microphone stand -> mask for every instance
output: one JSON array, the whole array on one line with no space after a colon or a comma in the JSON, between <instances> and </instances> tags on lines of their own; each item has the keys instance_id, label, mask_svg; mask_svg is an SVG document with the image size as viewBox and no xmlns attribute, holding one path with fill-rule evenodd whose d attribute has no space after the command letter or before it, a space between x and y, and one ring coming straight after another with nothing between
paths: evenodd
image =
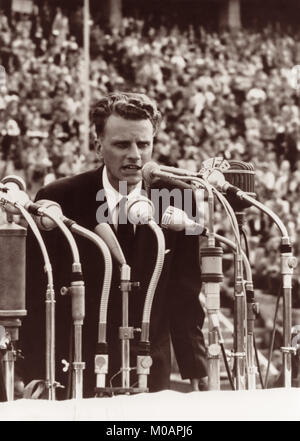
<instances>
[{"instance_id":1,"label":"microphone stand","mask_svg":"<svg viewBox=\"0 0 300 441\"><path fill-rule=\"evenodd\" d=\"M254 300L254 289L253 284L251 267L247 255L242 251L243 262L246 272L246 278L245 287L247 303L247 352L248 368L247 373L248 385L248 389L252 390L256 389L256 377L257 369L255 363L254 340L254 323L258 309L258 304ZM235 251L237 248L233 242L221 236L216 235L216 239L224 243Z\"/></svg>"},{"instance_id":2,"label":"microphone stand","mask_svg":"<svg viewBox=\"0 0 300 441\"><path fill-rule=\"evenodd\" d=\"M165 249L165 239L161 230L151 217L148 222L148 224L156 236L158 249L156 263L147 292L144 305L142 323L140 344L139 347L139 353L137 357L137 364L138 384L140 389L148 391L147 384L147 377L150 373L150 368L152 364L152 359L150 355L150 338L149 340L150 322L151 310L154 296L164 263Z\"/></svg>"},{"instance_id":3,"label":"microphone stand","mask_svg":"<svg viewBox=\"0 0 300 441\"><path fill-rule=\"evenodd\" d=\"M220 327L218 314L220 310L220 285L223 280L222 261L223 252L221 247L215 247L214 224L214 199L211 187L203 181L208 193L209 216L208 247L199 249L201 259L202 275L202 280L204 283L204 292L206 299L206 304L208 316L208 343L208 390L220 390L220 358L221 348L219 340L220 335L219 331Z\"/></svg>"},{"instance_id":4,"label":"microphone stand","mask_svg":"<svg viewBox=\"0 0 300 441\"><path fill-rule=\"evenodd\" d=\"M75 241L72 235L64 223L58 216L54 215L48 209L41 206L36 211L38 216L46 216L52 220L56 224L66 237L70 246L73 258L72 271L72 279L70 288L63 287L61 290L62 295L70 294L72 299L72 314L74 333L74 359L72 364L73 372L72 397L76 399L82 398L83 394L83 371L85 368L85 364L82 360L82 329L85 312L85 303L84 298L85 294L84 283L82 279L82 272L78 249Z\"/></svg>"},{"instance_id":5,"label":"microphone stand","mask_svg":"<svg viewBox=\"0 0 300 441\"><path fill-rule=\"evenodd\" d=\"M247 385L249 390L253 390L256 389L256 376L258 372L255 362L255 338L254 334L255 322L257 315L259 311L259 304L255 300L255 295L254 290L252 282L250 285L246 286L247 321L247 363L248 361L247 370L247 377L248 383ZM243 210L235 212L238 224L240 235L244 237L247 253L248 251L248 246L246 234L244 226L245 222L245 214ZM249 254L247 257L249 258Z\"/></svg>"},{"instance_id":6,"label":"microphone stand","mask_svg":"<svg viewBox=\"0 0 300 441\"><path fill-rule=\"evenodd\" d=\"M282 236L280 249L281 259L281 273L283 284L284 307L283 310L283 341L284 345L281 349L283 360L283 366L284 388L291 388L292 382L292 370L291 355L295 352L295 348L291 344L292 312L292 281L293 271L297 265L297 259L293 256L290 239L286 228L278 216L274 212L264 205L242 191L237 191L237 195L240 199L248 201L269 216L277 226Z\"/></svg>"},{"instance_id":7,"label":"microphone stand","mask_svg":"<svg viewBox=\"0 0 300 441\"><path fill-rule=\"evenodd\" d=\"M121 369L122 381L122 386L125 390L130 388L130 339L133 339L134 335L133 327L129 327L128 316L129 318L129 293L131 290L131 284L130 280L131 276L131 270L129 265L123 264L120 270L120 288L122 295L122 327L119 328L119 334L121 341L121 353L122 365Z\"/></svg>"},{"instance_id":8,"label":"microphone stand","mask_svg":"<svg viewBox=\"0 0 300 441\"><path fill-rule=\"evenodd\" d=\"M209 323L208 371L209 390L220 390L220 355L221 347L219 343L220 329L218 314L220 307L220 285L223 280L222 263L222 247L215 247L215 236L213 231L214 223L214 200L213 193L215 193L229 216L236 238L235 275L235 351L232 355L236 357L235 364L236 390L245 389L245 380L244 382L245 370L244 327L244 294L242 264L242 255L239 237L237 233L235 216L231 207L224 198L218 191L202 178L196 177L184 178L186 177L176 177L179 179L184 180L188 179L196 184L206 188L208 194L209 216L208 243L208 247L200 250L202 266L202 279L205 283L204 287Z\"/></svg>"},{"instance_id":9,"label":"microphone stand","mask_svg":"<svg viewBox=\"0 0 300 441\"><path fill-rule=\"evenodd\" d=\"M75 233L92 241L100 250L104 258L105 267L103 284L102 288L99 312L98 337L97 354L96 352L95 358L96 388L105 387L106 380L106 376L108 372L108 352L106 336L107 326L107 313L111 282L112 274L112 261L109 249L106 244L98 235L79 225L74 221L63 216L62 219L65 224Z\"/></svg>"},{"instance_id":10,"label":"microphone stand","mask_svg":"<svg viewBox=\"0 0 300 441\"><path fill-rule=\"evenodd\" d=\"M45 353L46 358L45 362L46 370L46 374L45 385L48 391L48 400L56 400L56 387L61 387L61 385L55 381L55 297L53 279L52 268L44 242L34 220L21 203L13 201L12 199L3 196L1 198L1 203L10 208L8 214L16 209L16 213L20 212L28 224L36 238L40 247L44 261L44 268L48 281L46 293L46 349ZM13 378L14 372L14 367L12 367L16 357L15 353L11 353L6 355L8 377L11 379L7 381L8 395L13 400L13 392L14 382ZM12 335L17 336L17 330L13 330ZM11 338L12 343L15 338Z\"/></svg>"},{"instance_id":11,"label":"microphone stand","mask_svg":"<svg viewBox=\"0 0 300 441\"><path fill-rule=\"evenodd\" d=\"M223 252L221 247L215 247L214 220L214 200L213 189L209 183L200 178L192 176L190 177L177 177L177 179L188 180L192 181L192 189L195 191L200 186L205 188L208 194L208 205L209 209L208 214L208 246L204 248L200 248L199 242L199 251L201 262L201 266L202 272L201 276L204 283L204 293L206 300L206 305L208 316L208 368L208 390L220 390L220 359L221 349L220 338L221 334L218 314L220 310L220 285L223 280L222 261Z\"/></svg>"},{"instance_id":12,"label":"microphone stand","mask_svg":"<svg viewBox=\"0 0 300 441\"><path fill-rule=\"evenodd\" d=\"M138 282L135 283L130 281L131 275L131 268L126 262L124 255L117 239L110 226L110 225L103 223L96 225L94 232L104 240L114 258L116 259L120 266L120 287L122 298L122 325L119 329L119 335L121 342L121 363L122 387L111 387L97 386L96 391L98 395L103 396L104 393L112 394L116 393L125 394L140 392L137 388L130 388L130 340L134 338L134 328L129 325L129 294L133 286L139 286Z\"/></svg>"},{"instance_id":13,"label":"microphone stand","mask_svg":"<svg viewBox=\"0 0 300 441\"><path fill-rule=\"evenodd\" d=\"M14 223L12 214L7 213L7 223L1 225L0 230L1 253L3 257L1 264L0 277L1 284L0 307L0 323L2 330L3 338L1 342L1 350L3 354L0 361L3 361L3 372L6 400L10 401L14 399L14 386L15 364L17 356L16 343L19 339L19 329L21 325L21 318L26 316L27 312L25 308L25 253L26 229ZM1 204L7 202L1 198ZM12 267L13 261L15 269Z\"/></svg>"},{"instance_id":14,"label":"microphone stand","mask_svg":"<svg viewBox=\"0 0 300 441\"><path fill-rule=\"evenodd\" d=\"M48 253L40 232L36 224L30 215L20 204L16 203L15 205L19 210L30 227L38 242L42 252L45 264L44 269L47 275L48 282L47 286L45 303L46 307L46 361L46 379L45 383L48 390L48 400L56 400L56 387L62 387L55 379L55 294L54 289L52 267L49 258Z\"/></svg>"},{"instance_id":15,"label":"microphone stand","mask_svg":"<svg viewBox=\"0 0 300 441\"><path fill-rule=\"evenodd\" d=\"M204 292L206 300L206 305L208 316L208 370L208 390L220 390L220 365L221 343L220 338L221 334L218 314L220 310L220 284L223 280L222 263L222 258L223 252L221 247L215 247L214 220L214 200L213 189L209 183L200 178L192 176L174 176L169 177L175 181L188 181L189 183L184 182L184 185L196 192L200 188L205 188L208 194L209 217L208 226L208 247L204 248L200 248L199 242L199 250L202 272L201 277L204 284ZM167 227L169 222L168 215L164 215L165 221L161 222Z\"/></svg>"},{"instance_id":16,"label":"microphone stand","mask_svg":"<svg viewBox=\"0 0 300 441\"><path fill-rule=\"evenodd\" d=\"M208 243L212 250L206 250L207 255L205 257L209 263L211 260L211 265L215 257L218 262L220 257L218 251L213 251L214 245L213 222L213 199L212 192L214 192L221 203L224 207L231 221L232 228L235 233L237 247L237 251L235 257L235 290L234 331L234 340L235 344L233 356L236 357L235 366L236 390L245 389L245 361L246 357L244 337L245 303L245 296L243 282L243 278L242 253L240 243L239 231L235 215L230 205L220 192L219 192L207 182L203 179L198 177L190 177L176 176L177 179L186 181L187 180L197 183L208 191L209 215L209 228ZM212 333L211 340L214 343L213 331L216 327L213 321L217 316L214 312L220 308L219 302L212 303L212 319L209 328ZM218 272L216 276L210 276L208 270L207 277L211 287L207 289L209 297L209 291L213 286L222 281L222 273ZM219 359L219 354L215 356L215 346L212 346L212 355L208 349L209 367L210 365L210 357ZM219 297L220 286L215 296L211 296L211 299ZM210 386L216 387L217 383Z\"/></svg>"},{"instance_id":17,"label":"microphone stand","mask_svg":"<svg viewBox=\"0 0 300 441\"><path fill-rule=\"evenodd\" d=\"M230 217L233 229L235 232L237 250L234 256L234 276L235 280L234 291L234 351L232 355L234 358L234 367L236 386L236 390L244 390L246 386L245 377L246 352L245 347L245 334L244 330L245 324L245 295L243 279L243 264L242 251L240 243L240 235L235 214L231 206L224 196L214 188L214 190L216 195Z\"/></svg>"}]
</instances>

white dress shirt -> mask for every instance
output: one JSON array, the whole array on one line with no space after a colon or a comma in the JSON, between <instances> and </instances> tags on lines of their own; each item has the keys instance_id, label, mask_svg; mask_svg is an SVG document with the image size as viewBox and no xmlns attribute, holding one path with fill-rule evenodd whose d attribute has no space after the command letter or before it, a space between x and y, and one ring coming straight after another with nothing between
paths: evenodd
<instances>
[{"instance_id":1,"label":"white dress shirt","mask_svg":"<svg viewBox=\"0 0 300 441\"><path fill-rule=\"evenodd\" d=\"M111 184L108 179L107 170L106 166L104 166L102 180L103 178L103 187L104 189L109 211L111 216L112 222L117 230L119 211L119 204L122 199L126 197L128 202L136 197L141 195L142 185L142 181L140 181L132 191L126 196L118 192ZM136 228L134 224L134 232Z\"/></svg>"}]
</instances>

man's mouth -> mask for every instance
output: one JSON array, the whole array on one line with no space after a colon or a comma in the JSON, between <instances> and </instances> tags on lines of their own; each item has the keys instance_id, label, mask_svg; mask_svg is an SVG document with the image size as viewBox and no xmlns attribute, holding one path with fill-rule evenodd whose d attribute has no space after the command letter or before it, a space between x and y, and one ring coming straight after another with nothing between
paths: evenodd
<instances>
[{"instance_id":1,"label":"man's mouth","mask_svg":"<svg viewBox=\"0 0 300 441\"><path fill-rule=\"evenodd\" d=\"M122 166L122 169L127 170L135 170L133 171L141 170L142 167L138 165L133 164L130 164Z\"/></svg>"}]
</instances>

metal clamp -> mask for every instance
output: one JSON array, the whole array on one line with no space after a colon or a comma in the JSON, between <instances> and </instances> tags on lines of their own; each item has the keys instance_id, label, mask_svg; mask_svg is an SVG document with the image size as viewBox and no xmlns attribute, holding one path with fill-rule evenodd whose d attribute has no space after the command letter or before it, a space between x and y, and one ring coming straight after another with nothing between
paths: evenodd
<instances>
[{"instance_id":1,"label":"metal clamp","mask_svg":"<svg viewBox=\"0 0 300 441\"><path fill-rule=\"evenodd\" d=\"M140 286L140 282L139 282L121 281L121 285L120 283L119 288L122 291L126 291L131 292L133 288L139 288Z\"/></svg>"},{"instance_id":2,"label":"metal clamp","mask_svg":"<svg viewBox=\"0 0 300 441\"><path fill-rule=\"evenodd\" d=\"M54 389L54 390L58 388L65 389L65 386L64 386L58 382L56 381L52 383L48 382L50 381L45 381L45 385L47 389Z\"/></svg>"},{"instance_id":3,"label":"metal clamp","mask_svg":"<svg viewBox=\"0 0 300 441\"><path fill-rule=\"evenodd\" d=\"M297 351L297 348L295 347L281 347L280 349L282 353L291 353L295 355L296 355Z\"/></svg>"},{"instance_id":4,"label":"metal clamp","mask_svg":"<svg viewBox=\"0 0 300 441\"><path fill-rule=\"evenodd\" d=\"M231 354L231 357L235 357L239 358L237 357L243 358L241 357L246 358L246 353L244 352L234 352L232 350Z\"/></svg>"},{"instance_id":5,"label":"metal clamp","mask_svg":"<svg viewBox=\"0 0 300 441\"><path fill-rule=\"evenodd\" d=\"M248 372L250 375L253 374L257 374L258 372L258 370L256 366L251 366L253 367L248 366Z\"/></svg>"},{"instance_id":6,"label":"metal clamp","mask_svg":"<svg viewBox=\"0 0 300 441\"><path fill-rule=\"evenodd\" d=\"M72 365L73 369L76 370L84 370L85 368L85 362L73 362Z\"/></svg>"},{"instance_id":7,"label":"metal clamp","mask_svg":"<svg viewBox=\"0 0 300 441\"><path fill-rule=\"evenodd\" d=\"M119 330L119 335L120 339L125 340L129 340L134 338L134 331L133 327L120 327Z\"/></svg>"}]
</instances>

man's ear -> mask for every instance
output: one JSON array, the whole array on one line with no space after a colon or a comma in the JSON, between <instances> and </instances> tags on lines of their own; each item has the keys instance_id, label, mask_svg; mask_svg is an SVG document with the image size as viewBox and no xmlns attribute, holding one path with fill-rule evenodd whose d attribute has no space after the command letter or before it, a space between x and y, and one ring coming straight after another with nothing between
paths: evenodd
<instances>
[{"instance_id":1,"label":"man's ear","mask_svg":"<svg viewBox=\"0 0 300 441\"><path fill-rule=\"evenodd\" d=\"M102 154L102 147L101 140L98 138L96 138L95 141L95 149L99 158L102 159L103 155Z\"/></svg>"}]
</instances>

